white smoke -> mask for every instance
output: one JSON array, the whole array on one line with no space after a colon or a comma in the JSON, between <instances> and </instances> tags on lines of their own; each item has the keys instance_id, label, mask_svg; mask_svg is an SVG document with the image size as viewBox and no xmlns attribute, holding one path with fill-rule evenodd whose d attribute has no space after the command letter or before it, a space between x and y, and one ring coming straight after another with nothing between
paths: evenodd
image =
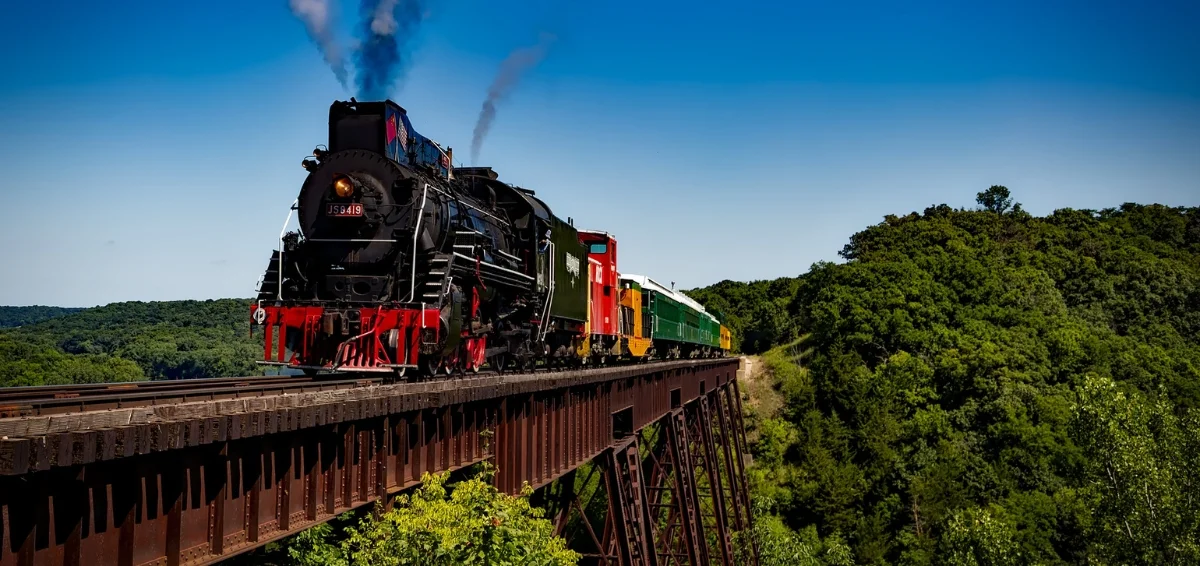
<instances>
[{"instance_id":1,"label":"white smoke","mask_svg":"<svg viewBox=\"0 0 1200 566\"><path fill-rule=\"evenodd\" d=\"M309 35L317 45L327 63L333 71L338 81L343 87L347 87L347 71L342 51L333 32L334 14L336 10L335 0L289 0L289 6L293 14L304 23Z\"/></svg>"},{"instance_id":2,"label":"white smoke","mask_svg":"<svg viewBox=\"0 0 1200 566\"><path fill-rule=\"evenodd\" d=\"M395 33L397 25L394 14L398 0L380 0L375 8L370 25L371 31L377 35L387 36Z\"/></svg>"}]
</instances>

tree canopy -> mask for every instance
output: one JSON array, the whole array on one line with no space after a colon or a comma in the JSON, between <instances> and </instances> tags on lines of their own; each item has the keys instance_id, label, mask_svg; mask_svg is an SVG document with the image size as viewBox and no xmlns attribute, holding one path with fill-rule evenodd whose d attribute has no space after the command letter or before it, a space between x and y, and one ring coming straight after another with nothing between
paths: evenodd
<instances>
[{"instance_id":1,"label":"tree canopy","mask_svg":"<svg viewBox=\"0 0 1200 566\"><path fill-rule=\"evenodd\" d=\"M143 379L178 379L262 374L262 369L253 362L261 353L261 332L257 338L250 336L249 299L224 299L200 301L141 302L116 303L52 317L35 323L0 331L0 386L27 385Z\"/></svg>"},{"instance_id":2,"label":"tree canopy","mask_svg":"<svg viewBox=\"0 0 1200 566\"><path fill-rule=\"evenodd\" d=\"M1063 209L1039 218L1013 207L1008 189L994 187L980 194L981 210L956 210L944 205L885 220L852 236L842 253L845 263L821 263L793 281L795 292L787 298L768 294L766 302L785 311L777 345L762 358L771 371L778 410L749 415L756 464L752 470L755 498L776 512L785 529L762 534L778 548L801 548L815 556L842 556L814 551L848 545L856 564L1200 564L1200 328L1200 209L1131 204L1099 211ZM743 321L762 305L728 300L721 293L746 289L722 284L694 293L704 304L726 304Z\"/></svg>"},{"instance_id":3,"label":"tree canopy","mask_svg":"<svg viewBox=\"0 0 1200 566\"><path fill-rule=\"evenodd\" d=\"M976 199L977 203L985 209L996 214L1002 214L1009 211L1013 204L1013 200L1007 187L1000 185L993 185L986 190L978 193ZM1015 206L1020 207L1019 203Z\"/></svg>"},{"instance_id":4,"label":"tree canopy","mask_svg":"<svg viewBox=\"0 0 1200 566\"><path fill-rule=\"evenodd\" d=\"M328 524L301 532L288 548L289 555L297 566L399 566L403 565L458 566L504 564L539 566L574 566L582 556L566 547L566 541L554 535L554 525L543 516L543 510L531 506L528 499L531 488L516 496L506 495L491 485L483 474L446 486L447 473L432 475L424 473L421 484L412 494L399 496L393 509L385 512L380 505L375 514L365 516L355 525L349 525L339 537Z\"/></svg>"},{"instance_id":5,"label":"tree canopy","mask_svg":"<svg viewBox=\"0 0 1200 566\"><path fill-rule=\"evenodd\" d=\"M0 306L0 328L9 328L32 324L81 311L86 309L80 308L44 306Z\"/></svg>"}]
</instances>

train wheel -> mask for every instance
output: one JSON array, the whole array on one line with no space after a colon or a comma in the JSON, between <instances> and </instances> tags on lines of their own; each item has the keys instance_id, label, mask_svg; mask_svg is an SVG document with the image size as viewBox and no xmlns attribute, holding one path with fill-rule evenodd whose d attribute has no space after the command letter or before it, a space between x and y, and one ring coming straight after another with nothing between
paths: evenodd
<instances>
[{"instance_id":1,"label":"train wheel","mask_svg":"<svg viewBox=\"0 0 1200 566\"><path fill-rule=\"evenodd\" d=\"M502 352L491 357L488 362L492 369L499 374L503 374L507 368L506 367L508 363L508 354Z\"/></svg>"},{"instance_id":2,"label":"train wheel","mask_svg":"<svg viewBox=\"0 0 1200 566\"><path fill-rule=\"evenodd\" d=\"M429 377L436 377L445 365L444 362L440 356L423 356L420 361L421 369L424 376Z\"/></svg>"}]
</instances>

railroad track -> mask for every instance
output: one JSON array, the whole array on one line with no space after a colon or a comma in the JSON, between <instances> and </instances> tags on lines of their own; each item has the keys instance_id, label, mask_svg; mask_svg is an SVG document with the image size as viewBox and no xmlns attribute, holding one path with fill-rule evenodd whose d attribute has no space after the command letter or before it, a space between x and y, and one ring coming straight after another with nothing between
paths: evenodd
<instances>
[{"instance_id":1,"label":"railroad track","mask_svg":"<svg viewBox=\"0 0 1200 566\"><path fill-rule=\"evenodd\" d=\"M0 388L0 418L46 415L214 400L220 400L362 387L382 383L381 377L305 376L250 376L180 380L170 380L52 386Z\"/></svg>"},{"instance_id":2,"label":"railroad track","mask_svg":"<svg viewBox=\"0 0 1200 566\"><path fill-rule=\"evenodd\" d=\"M259 376L61 385L0 388L0 418L8 418L73 413L192 402L221 400L344 389L376 385L396 379L389 375L367 374L352 376L332 374L313 376L300 375L284 376ZM483 369L477 372L456 372L423 379L430 380L484 377L498 374L495 370ZM552 373L574 368L537 366L522 371L507 369L504 374ZM607 366L593 366L585 369L600 369ZM400 383L413 379L399 378Z\"/></svg>"}]
</instances>

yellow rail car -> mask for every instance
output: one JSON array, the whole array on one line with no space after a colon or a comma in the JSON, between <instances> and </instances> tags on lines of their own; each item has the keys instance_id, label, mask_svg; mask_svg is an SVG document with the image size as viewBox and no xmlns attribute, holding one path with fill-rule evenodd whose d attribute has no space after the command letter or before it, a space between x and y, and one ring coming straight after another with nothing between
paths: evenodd
<instances>
[{"instance_id":1,"label":"yellow rail car","mask_svg":"<svg viewBox=\"0 0 1200 566\"><path fill-rule=\"evenodd\" d=\"M648 314L644 308L644 295L641 287L637 282L629 280L621 280L621 286L619 315L621 326L622 341L627 354L636 358L645 357L650 347L652 342L649 336Z\"/></svg>"}]
</instances>

